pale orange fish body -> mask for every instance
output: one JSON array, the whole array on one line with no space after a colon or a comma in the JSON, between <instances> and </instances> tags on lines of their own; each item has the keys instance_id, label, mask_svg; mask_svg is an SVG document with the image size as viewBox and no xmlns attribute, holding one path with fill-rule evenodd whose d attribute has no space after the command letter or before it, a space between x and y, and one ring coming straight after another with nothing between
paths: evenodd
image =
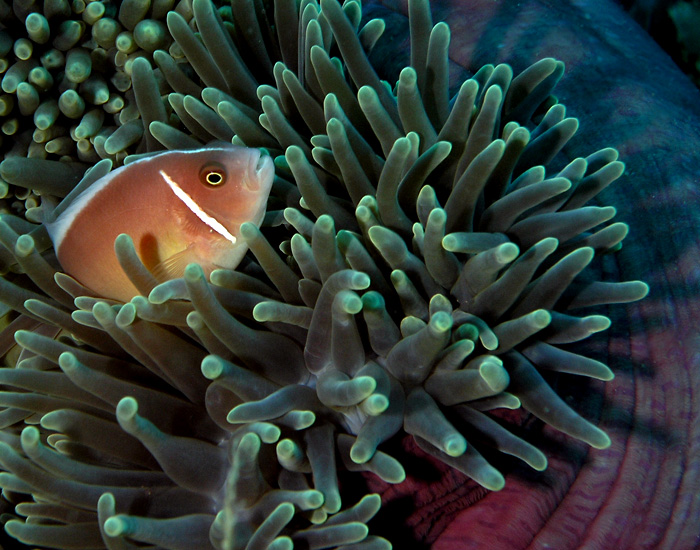
<instances>
[{"instance_id":1,"label":"pale orange fish body","mask_svg":"<svg viewBox=\"0 0 700 550\"><path fill-rule=\"evenodd\" d=\"M261 223L274 176L274 166L270 157L261 155L261 150L224 144L191 151L169 151L136 161L113 171L94 183L47 226L62 269L98 295L126 302L139 293L121 269L114 250L114 241L119 234L126 233L133 239L136 250L145 266L161 281L182 276L186 264L198 262L207 274L218 268L234 269L239 263L248 248L238 233L243 222Z\"/></svg>"}]
</instances>

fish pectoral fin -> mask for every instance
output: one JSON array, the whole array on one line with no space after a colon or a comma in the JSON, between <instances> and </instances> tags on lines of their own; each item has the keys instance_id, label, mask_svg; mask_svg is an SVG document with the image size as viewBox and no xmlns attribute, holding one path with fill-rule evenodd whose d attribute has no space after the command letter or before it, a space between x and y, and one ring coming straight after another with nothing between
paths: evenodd
<instances>
[{"instance_id":1,"label":"fish pectoral fin","mask_svg":"<svg viewBox=\"0 0 700 550\"><path fill-rule=\"evenodd\" d=\"M150 270L155 278L160 282L182 277L185 269L188 264L199 261L194 252L194 245L191 244L183 250L172 255L156 265Z\"/></svg>"}]
</instances>

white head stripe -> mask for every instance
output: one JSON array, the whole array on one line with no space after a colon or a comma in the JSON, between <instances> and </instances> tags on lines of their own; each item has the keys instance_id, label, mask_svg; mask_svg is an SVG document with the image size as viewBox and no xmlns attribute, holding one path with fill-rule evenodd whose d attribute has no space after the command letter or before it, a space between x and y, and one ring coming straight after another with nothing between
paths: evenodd
<instances>
[{"instance_id":1,"label":"white head stripe","mask_svg":"<svg viewBox=\"0 0 700 550\"><path fill-rule=\"evenodd\" d=\"M205 213L197 203L174 181L161 169L159 172L175 195L203 222L212 229L234 244L238 241L219 221Z\"/></svg>"}]
</instances>

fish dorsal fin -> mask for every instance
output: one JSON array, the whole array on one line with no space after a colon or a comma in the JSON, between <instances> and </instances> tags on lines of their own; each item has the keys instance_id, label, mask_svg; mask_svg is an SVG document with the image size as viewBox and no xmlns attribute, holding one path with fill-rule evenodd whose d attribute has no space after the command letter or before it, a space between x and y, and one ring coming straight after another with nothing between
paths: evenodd
<instances>
[{"instance_id":1,"label":"fish dorsal fin","mask_svg":"<svg viewBox=\"0 0 700 550\"><path fill-rule=\"evenodd\" d=\"M56 250L58 250L75 217L89 202L96 193L110 183L119 170L111 171L112 162L105 158L86 171L85 175L72 191L64 197L62 201L56 205L46 204L42 205L42 214L43 222L47 229Z\"/></svg>"},{"instance_id":2,"label":"fish dorsal fin","mask_svg":"<svg viewBox=\"0 0 700 550\"><path fill-rule=\"evenodd\" d=\"M109 174L112 168L112 161L108 159L103 159L88 169L78 183L71 192L67 194L59 204L54 206L47 214L51 218L45 218L45 221L52 222L92 186L93 184Z\"/></svg>"},{"instance_id":3,"label":"fish dorsal fin","mask_svg":"<svg viewBox=\"0 0 700 550\"><path fill-rule=\"evenodd\" d=\"M183 277L186 266L190 263L197 262L197 258L194 252L194 245L190 244L187 248L170 256L154 266L151 271L155 278L160 282L164 282L171 279Z\"/></svg>"}]
</instances>

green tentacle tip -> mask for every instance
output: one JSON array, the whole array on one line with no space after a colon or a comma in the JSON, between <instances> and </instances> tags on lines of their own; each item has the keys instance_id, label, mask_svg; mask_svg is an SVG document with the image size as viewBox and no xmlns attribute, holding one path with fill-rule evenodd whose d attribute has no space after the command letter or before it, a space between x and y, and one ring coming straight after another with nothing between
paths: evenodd
<instances>
[{"instance_id":1,"label":"green tentacle tip","mask_svg":"<svg viewBox=\"0 0 700 550\"><path fill-rule=\"evenodd\" d=\"M542 309L531 312L528 316L528 323L534 328L542 329L546 327L550 324L552 318L550 313L545 310Z\"/></svg>"},{"instance_id":2,"label":"green tentacle tip","mask_svg":"<svg viewBox=\"0 0 700 550\"><path fill-rule=\"evenodd\" d=\"M227 415L226 419L228 423L235 424L245 422L247 421L238 417L246 411L245 403L242 404L238 405L231 409Z\"/></svg>"},{"instance_id":3,"label":"green tentacle tip","mask_svg":"<svg viewBox=\"0 0 700 550\"><path fill-rule=\"evenodd\" d=\"M69 352L62 352L59 356L58 364L64 372L77 370L79 365L78 361L76 357L73 353Z\"/></svg>"},{"instance_id":4,"label":"green tentacle tip","mask_svg":"<svg viewBox=\"0 0 700 550\"><path fill-rule=\"evenodd\" d=\"M591 433L587 434L586 442L596 449L604 449L609 448L612 442L609 436L603 431L593 425Z\"/></svg>"},{"instance_id":5,"label":"green tentacle tip","mask_svg":"<svg viewBox=\"0 0 700 550\"><path fill-rule=\"evenodd\" d=\"M241 439L238 447L236 451L236 456L241 458L254 459L257 455L261 447L261 440L257 434L253 433L246 433Z\"/></svg>"},{"instance_id":6,"label":"green tentacle tip","mask_svg":"<svg viewBox=\"0 0 700 550\"><path fill-rule=\"evenodd\" d=\"M371 282L370 278L367 274L360 272L355 272L352 277L351 282L351 287L355 290L360 290L368 288Z\"/></svg>"},{"instance_id":7,"label":"green tentacle tip","mask_svg":"<svg viewBox=\"0 0 700 550\"><path fill-rule=\"evenodd\" d=\"M288 207L284 209L283 213L285 220L292 224L305 218L298 209L292 207ZM292 238L297 237L298 234L294 234ZM301 237L301 235L298 236Z\"/></svg>"},{"instance_id":8,"label":"green tentacle tip","mask_svg":"<svg viewBox=\"0 0 700 550\"><path fill-rule=\"evenodd\" d=\"M373 214L370 208L364 205L360 204L356 208L355 212L357 219L362 222L368 222L372 220Z\"/></svg>"},{"instance_id":9,"label":"green tentacle tip","mask_svg":"<svg viewBox=\"0 0 700 550\"><path fill-rule=\"evenodd\" d=\"M385 303L384 298L377 292L370 291L362 295L361 299L363 304L363 308L367 311L374 311L379 310L383 308Z\"/></svg>"},{"instance_id":10,"label":"green tentacle tip","mask_svg":"<svg viewBox=\"0 0 700 550\"><path fill-rule=\"evenodd\" d=\"M276 451L279 457L287 459L294 458L297 456L298 447L296 443L289 439L285 439L278 442L276 447Z\"/></svg>"},{"instance_id":11,"label":"green tentacle tip","mask_svg":"<svg viewBox=\"0 0 700 550\"><path fill-rule=\"evenodd\" d=\"M25 20L25 27L30 38L35 42L42 44L49 40L50 34L49 24L46 18L42 15L38 13L30 13Z\"/></svg>"},{"instance_id":12,"label":"green tentacle tip","mask_svg":"<svg viewBox=\"0 0 700 550\"><path fill-rule=\"evenodd\" d=\"M379 225L375 225L369 229L369 238L375 246L379 248L399 244L400 239L394 232L387 228Z\"/></svg>"},{"instance_id":13,"label":"green tentacle tip","mask_svg":"<svg viewBox=\"0 0 700 550\"><path fill-rule=\"evenodd\" d=\"M411 67L406 67L400 72L399 79L399 85L414 86L417 80L417 74L415 70Z\"/></svg>"},{"instance_id":14,"label":"green tentacle tip","mask_svg":"<svg viewBox=\"0 0 700 550\"><path fill-rule=\"evenodd\" d=\"M339 293L338 297L341 303L339 304L343 311L350 314L356 314L360 312L362 308L362 301L359 296L352 292L348 292L346 293Z\"/></svg>"},{"instance_id":15,"label":"green tentacle tip","mask_svg":"<svg viewBox=\"0 0 700 550\"><path fill-rule=\"evenodd\" d=\"M328 122L326 126L328 135L331 136L336 136L339 138L345 138L345 133L343 125L341 121L336 118L331 118Z\"/></svg>"},{"instance_id":16,"label":"green tentacle tip","mask_svg":"<svg viewBox=\"0 0 700 550\"><path fill-rule=\"evenodd\" d=\"M32 331L24 330L19 330L15 332L14 337L16 343L23 347L27 347L27 345L30 341L31 338L36 335Z\"/></svg>"},{"instance_id":17,"label":"green tentacle tip","mask_svg":"<svg viewBox=\"0 0 700 550\"><path fill-rule=\"evenodd\" d=\"M453 331L452 336L454 341L464 340L468 340L473 341L477 340L479 336L479 332L478 328L474 324L468 323L464 323L458 327Z\"/></svg>"},{"instance_id":18,"label":"green tentacle tip","mask_svg":"<svg viewBox=\"0 0 700 550\"><path fill-rule=\"evenodd\" d=\"M519 247L513 243L505 243L500 245L496 249L496 259L500 264L505 265L511 262L516 259L519 253Z\"/></svg>"},{"instance_id":19,"label":"green tentacle tip","mask_svg":"<svg viewBox=\"0 0 700 550\"><path fill-rule=\"evenodd\" d=\"M378 512L381 507L381 496L376 493L372 493L364 496L358 503L355 507L358 508L362 508L365 512L366 516L372 517Z\"/></svg>"},{"instance_id":20,"label":"green tentacle tip","mask_svg":"<svg viewBox=\"0 0 700 550\"><path fill-rule=\"evenodd\" d=\"M98 510L100 511L110 509L115 509L116 501L112 493L107 492L102 494L99 498L98 503Z\"/></svg>"},{"instance_id":21,"label":"green tentacle tip","mask_svg":"<svg viewBox=\"0 0 700 550\"><path fill-rule=\"evenodd\" d=\"M106 534L111 537L117 537L131 534L133 530L133 526L128 516L118 515L108 518L105 522L103 527Z\"/></svg>"},{"instance_id":22,"label":"green tentacle tip","mask_svg":"<svg viewBox=\"0 0 700 550\"><path fill-rule=\"evenodd\" d=\"M506 388L510 380L508 373L503 366L501 361L494 358L490 360L484 361L479 368L479 372L482 378L488 385L491 390L495 392L500 392Z\"/></svg>"},{"instance_id":23,"label":"green tentacle tip","mask_svg":"<svg viewBox=\"0 0 700 550\"><path fill-rule=\"evenodd\" d=\"M533 455L528 460L528 464L534 469L538 471L545 471L548 465L548 461L546 457L542 452L535 448Z\"/></svg>"},{"instance_id":24,"label":"green tentacle tip","mask_svg":"<svg viewBox=\"0 0 700 550\"><path fill-rule=\"evenodd\" d=\"M302 506L305 509L316 509L323 505L325 500L323 495L320 491L314 490L308 490L302 492L301 496Z\"/></svg>"},{"instance_id":25,"label":"green tentacle tip","mask_svg":"<svg viewBox=\"0 0 700 550\"><path fill-rule=\"evenodd\" d=\"M403 467L399 461L388 455L381 454L381 460L379 461L381 465L381 471L377 469L377 473L381 478L381 479L388 483L395 484L402 483L406 478L406 473Z\"/></svg>"},{"instance_id":26,"label":"green tentacle tip","mask_svg":"<svg viewBox=\"0 0 700 550\"><path fill-rule=\"evenodd\" d=\"M131 237L125 233L121 233L116 237L115 242L115 249L123 247L128 247L133 248L133 241Z\"/></svg>"},{"instance_id":27,"label":"green tentacle tip","mask_svg":"<svg viewBox=\"0 0 700 550\"><path fill-rule=\"evenodd\" d=\"M40 315L40 312L44 310L47 306L43 301L31 298L24 301L24 307L30 312L35 314Z\"/></svg>"},{"instance_id":28,"label":"green tentacle tip","mask_svg":"<svg viewBox=\"0 0 700 550\"><path fill-rule=\"evenodd\" d=\"M18 540L23 542L23 536L25 535L26 527L26 522L14 519L10 519L5 525L5 529L8 534ZM0 476L4 477L11 475L2 473Z\"/></svg>"},{"instance_id":29,"label":"green tentacle tip","mask_svg":"<svg viewBox=\"0 0 700 550\"><path fill-rule=\"evenodd\" d=\"M479 476L474 476L479 484L492 491L499 491L505 487L505 478L499 471L492 467L488 466L479 472Z\"/></svg>"},{"instance_id":30,"label":"green tentacle tip","mask_svg":"<svg viewBox=\"0 0 700 550\"><path fill-rule=\"evenodd\" d=\"M265 322L275 318L274 313L276 310L276 304L273 302L261 302L256 305L253 309L252 314L255 321L260 322Z\"/></svg>"},{"instance_id":31,"label":"green tentacle tip","mask_svg":"<svg viewBox=\"0 0 700 550\"><path fill-rule=\"evenodd\" d=\"M162 304L171 299L172 295L171 286L162 284L158 285L152 289L148 296L148 301L154 304Z\"/></svg>"},{"instance_id":32,"label":"green tentacle tip","mask_svg":"<svg viewBox=\"0 0 700 550\"><path fill-rule=\"evenodd\" d=\"M611 325L611 321L608 317L600 315L592 315L582 319L589 325L589 329L591 333L599 332L608 329Z\"/></svg>"},{"instance_id":33,"label":"green tentacle tip","mask_svg":"<svg viewBox=\"0 0 700 550\"><path fill-rule=\"evenodd\" d=\"M356 385L357 393L367 397L369 397L376 388L376 381L373 377L369 376L359 376L352 381L353 385Z\"/></svg>"},{"instance_id":34,"label":"green tentacle tip","mask_svg":"<svg viewBox=\"0 0 700 550\"><path fill-rule=\"evenodd\" d=\"M358 439L352 446L350 452L350 457L353 462L357 464L363 464L370 460L374 456L375 450L373 446L368 444L364 441L358 438Z\"/></svg>"},{"instance_id":35,"label":"green tentacle tip","mask_svg":"<svg viewBox=\"0 0 700 550\"><path fill-rule=\"evenodd\" d=\"M121 308L117 314L116 319L116 323L120 328L124 328L130 325L135 322L137 315L136 316L137 311L135 305L132 303L125 303Z\"/></svg>"},{"instance_id":36,"label":"green tentacle tip","mask_svg":"<svg viewBox=\"0 0 700 550\"><path fill-rule=\"evenodd\" d=\"M364 523L356 522L351 522L343 525L335 526L328 529L333 529L336 535L341 543L346 542L350 543L363 541L369 533L369 528Z\"/></svg>"},{"instance_id":37,"label":"green tentacle tip","mask_svg":"<svg viewBox=\"0 0 700 550\"><path fill-rule=\"evenodd\" d=\"M195 263L191 263L186 266L183 277L187 282L199 282L205 278L204 273L200 265Z\"/></svg>"},{"instance_id":38,"label":"green tentacle tip","mask_svg":"<svg viewBox=\"0 0 700 550\"><path fill-rule=\"evenodd\" d=\"M189 328L195 330L199 330L204 328L205 324L204 320L200 313L195 311L191 311L186 317L186 322Z\"/></svg>"},{"instance_id":39,"label":"green tentacle tip","mask_svg":"<svg viewBox=\"0 0 700 550\"><path fill-rule=\"evenodd\" d=\"M40 433L38 429L34 426L30 426L23 429L21 433L21 444L23 448L35 448L38 446L40 439Z\"/></svg>"},{"instance_id":40,"label":"green tentacle tip","mask_svg":"<svg viewBox=\"0 0 700 550\"><path fill-rule=\"evenodd\" d=\"M295 509L293 504L289 502L283 502L275 508L271 515L282 522L287 523L291 520L294 514Z\"/></svg>"},{"instance_id":41,"label":"green tentacle tip","mask_svg":"<svg viewBox=\"0 0 700 550\"><path fill-rule=\"evenodd\" d=\"M316 420L316 416L313 411L303 410L298 410L296 411L292 411L284 415L283 419L288 426L295 430L303 430L308 428L314 424Z\"/></svg>"},{"instance_id":42,"label":"green tentacle tip","mask_svg":"<svg viewBox=\"0 0 700 550\"><path fill-rule=\"evenodd\" d=\"M649 292L650 288L648 284L642 281L631 281L631 285L635 285L634 286L635 291L631 297L631 301L635 301L640 300L647 296Z\"/></svg>"},{"instance_id":43,"label":"green tentacle tip","mask_svg":"<svg viewBox=\"0 0 700 550\"><path fill-rule=\"evenodd\" d=\"M368 397L360 406L365 413L371 416L377 416L379 415L388 409L390 402L387 396L380 394L373 394Z\"/></svg>"},{"instance_id":44,"label":"green tentacle tip","mask_svg":"<svg viewBox=\"0 0 700 550\"><path fill-rule=\"evenodd\" d=\"M120 422L131 421L137 415L138 409L138 404L136 400L132 397L123 397L119 402L116 409L116 416Z\"/></svg>"},{"instance_id":45,"label":"green tentacle tip","mask_svg":"<svg viewBox=\"0 0 700 550\"><path fill-rule=\"evenodd\" d=\"M429 324L433 331L437 333L444 333L450 331L453 324L453 319L451 315L444 311L437 311L431 318Z\"/></svg>"},{"instance_id":46,"label":"green tentacle tip","mask_svg":"<svg viewBox=\"0 0 700 550\"><path fill-rule=\"evenodd\" d=\"M458 435L454 435L445 439L442 443L442 447L445 453L450 456L455 457L463 455L467 448L467 443L463 436Z\"/></svg>"},{"instance_id":47,"label":"green tentacle tip","mask_svg":"<svg viewBox=\"0 0 700 550\"><path fill-rule=\"evenodd\" d=\"M24 234L19 236L16 242L15 246L15 250L16 254L20 257L26 257L33 253L35 249L35 243L33 238L29 235Z\"/></svg>"},{"instance_id":48,"label":"green tentacle tip","mask_svg":"<svg viewBox=\"0 0 700 550\"><path fill-rule=\"evenodd\" d=\"M202 360L201 366L201 370L204 377L210 380L214 380L218 378L224 371L224 364L220 358L216 356L211 355L206 357Z\"/></svg>"},{"instance_id":49,"label":"green tentacle tip","mask_svg":"<svg viewBox=\"0 0 700 550\"><path fill-rule=\"evenodd\" d=\"M463 241L462 234L458 233L449 233L443 237L442 242L442 246L446 251L453 252L461 252L463 247Z\"/></svg>"},{"instance_id":50,"label":"green tentacle tip","mask_svg":"<svg viewBox=\"0 0 700 550\"><path fill-rule=\"evenodd\" d=\"M267 550L293 550L294 544L291 538L287 537L279 537L274 540L267 546Z\"/></svg>"},{"instance_id":51,"label":"green tentacle tip","mask_svg":"<svg viewBox=\"0 0 700 550\"><path fill-rule=\"evenodd\" d=\"M287 148L285 152L285 157L284 157L289 165L293 165L294 164L302 161L304 154L301 148L297 146L293 145Z\"/></svg>"},{"instance_id":52,"label":"green tentacle tip","mask_svg":"<svg viewBox=\"0 0 700 550\"><path fill-rule=\"evenodd\" d=\"M334 221L332 216L326 214L322 214L317 220L315 226L320 230L326 233L333 231L334 227Z\"/></svg>"},{"instance_id":53,"label":"green tentacle tip","mask_svg":"<svg viewBox=\"0 0 700 550\"><path fill-rule=\"evenodd\" d=\"M262 422L258 422L250 425L251 429L258 435L263 443L270 444L276 443L281 435L281 431L279 427L273 424Z\"/></svg>"},{"instance_id":54,"label":"green tentacle tip","mask_svg":"<svg viewBox=\"0 0 700 550\"><path fill-rule=\"evenodd\" d=\"M102 324L106 323L110 321L114 318L115 314L110 305L105 302L96 302L92 308L92 312L96 320Z\"/></svg>"},{"instance_id":55,"label":"green tentacle tip","mask_svg":"<svg viewBox=\"0 0 700 550\"><path fill-rule=\"evenodd\" d=\"M88 311L82 311L78 310L70 314L71 318L77 323L84 326L89 327L94 326L95 320L95 316Z\"/></svg>"},{"instance_id":56,"label":"green tentacle tip","mask_svg":"<svg viewBox=\"0 0 700 550\"><path fill-rule=\"evenodd\" d=\"M444 209L440 208L434 208L429 212L428 223L429 226L439 226L444 232L444 227L447 219L447 215ZM423 197L425 193L432 191L432 195L434 196L434 192L430 186L424 186L421 190L419 197L419 201ZM443 247L446 248L445 244L445 240L447 237L446 235L443 239Z\"/></svg>"},{"instance_id":57,"label":"green tentacle tip","mask_svg":"<svg viewBox=\"0 0 700 550\"><path fill-rule=\"evenodd\" d=\"M240 227L240 234L243 239L247 241L257 238L260 233L258 227L254 224L250 222L244 222Z\"/></svg>"}]
</instances>

